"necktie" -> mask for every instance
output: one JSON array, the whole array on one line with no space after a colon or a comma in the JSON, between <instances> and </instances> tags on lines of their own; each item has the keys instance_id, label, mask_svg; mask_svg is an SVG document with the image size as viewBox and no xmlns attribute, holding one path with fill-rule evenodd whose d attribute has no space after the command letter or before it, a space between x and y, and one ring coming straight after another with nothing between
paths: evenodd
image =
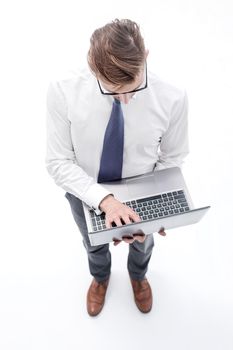
<instances>
[{"instance_id":1,"label":"necktie","mask_svg":"<svg viewBox=\"0 0 233 350\"><path fill-rule=\"evenodd\" d=\"M123 158L124 136L124 123L123 114L120 101L114 99L111 113L110 117L105 133L99 171L98 180L99 183L121 179L122 171Z\"/></svg>"}]
</instances>

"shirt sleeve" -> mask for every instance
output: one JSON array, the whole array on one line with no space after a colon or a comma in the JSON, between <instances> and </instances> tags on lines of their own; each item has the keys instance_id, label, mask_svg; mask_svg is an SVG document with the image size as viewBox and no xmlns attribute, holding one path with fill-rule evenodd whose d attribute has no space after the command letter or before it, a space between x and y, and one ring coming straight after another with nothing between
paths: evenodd
<instances>
[{"instance_id":1,"label":"shirt sleeve","mask_svg":"<svg viewBox=\"0 0 233 350\"><path fill-rule=\"evenodd\" d=\"M183 159L186 157L189 152L188 131L188 117L187 119L188 111L188 101L186 92L184 91L181 98L175 102L172 108L171 113L170 121L168 127L161 140L159 152L159 159L156 165L155 170L161 170L167 168L176 166L181 167L183 163Z\"/></svg>"},{"instance_id":2,"label":"shirt sleeve","mask_svg":"<svg viewBox=\"0 0 233 350\"><path fill-rule=\"evenodd\" d=\"M51 82L48 88L47 97L47 139L46 162L46 167L48 172L58 186L77 197L94 209L97 215L101 214L102 212L99 208L99 204L103 198L111 193L99 184L91 177L78 165L75 153L73 148L70 129L71 123L67 116L67 106L65 96L58 82Z\"/></svg>"}]
</instances>

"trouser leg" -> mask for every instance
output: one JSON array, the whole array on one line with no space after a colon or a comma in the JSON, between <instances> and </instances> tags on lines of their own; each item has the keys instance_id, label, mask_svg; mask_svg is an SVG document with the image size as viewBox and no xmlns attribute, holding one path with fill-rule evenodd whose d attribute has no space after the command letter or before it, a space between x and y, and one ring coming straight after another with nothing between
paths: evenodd
<instances>
[{"instance_id":1,"label":"trouser leg","mask_svg":"<svg viewBox=\"0 0 233 350\"><path fill-rule=\"evenodd\" d=\"M148 265L152 254L152 252L154 245L154 241L153 234L149 234L151 235L147 235L145 241L142 243L135 241L131 244L129 244L129 249L128 260L127 265L130 277L135 280L141 280L145 278L145 275L148 269Z\"/></svg>"},{"instance_id":2,"label":"trouser leg","mask_svg":"<svg viewBox=\"0 0 233 350\"><path fill-rule=\"evenodd\" d=\"M99 282L104 281L109 278L111 267L111 254L109 250L109 244L105 244L97 246L91 246L90 241L88 236L88 232L85 220L84 213L81 200L71 194L67 192L65 196L68 200L70 204L72 213L75 221L82 235L84 247L86 248L87 253L88 257L89 269L92 276Z\"/></svg>"}]
</instances>

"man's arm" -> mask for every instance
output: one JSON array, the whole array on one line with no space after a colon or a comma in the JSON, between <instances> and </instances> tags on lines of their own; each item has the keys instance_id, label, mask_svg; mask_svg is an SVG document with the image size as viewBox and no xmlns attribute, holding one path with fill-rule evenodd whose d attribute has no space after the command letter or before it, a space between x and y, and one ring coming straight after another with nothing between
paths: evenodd
<instances>
[{"instance_id":1,"label":"man's arm","mask_svg":"<svg viewBox=\"0 0 233 350\"><path fill-rule=\"evenodd\" d=\"M186 92L183 92L182 96L175 102L172 108L171 113L168 129L162 137L160 146L159 157L155 170L159 170L171 167L178 166L180 167L182 165L184 157L189 153L188 136L188 121L187 117L188 111L188 101Z\"/></svg>"},{"instance_id":2,"label":"man's arm","mask_svg":"<svg viewBox=\"0 0 233 350\"><path fill-rule=\"evenodd\" d=\"M110 192L106 190L103 186L95 182L93 178L88 175L77 163L72 143L70 131L70 122L67 116L67 106L64 94L58 82L50 83L47 94L47 143L46 166L49 173L57 185L61 187L66 191L81 199L96 211L96 215L102 213L98 208L99 204L103 198L107 196Z\"/></svg>"}]
</instances>

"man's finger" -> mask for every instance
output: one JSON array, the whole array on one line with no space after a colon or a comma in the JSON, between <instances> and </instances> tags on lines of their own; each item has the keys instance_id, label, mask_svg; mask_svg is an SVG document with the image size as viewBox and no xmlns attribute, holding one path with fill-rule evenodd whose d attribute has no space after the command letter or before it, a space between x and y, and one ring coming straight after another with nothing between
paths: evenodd
<instances>
[{"instance_id":1,"label":"man's finger","mask_svg":"<svg viewBox=\"0 0 233 350\"><path fill-rule=\"evenodd\" d=\"M119 217L117 217L115 218L111 220L110 219L111 225L114 223L115 223L115 225L119 227L120 226L122 226L122 223ZM113 227L115 226L110 226Z\"/></svg>"},{"instance_id":2,"label":"man's finger","mask_svg":"<svg viewBox=\"0 0 233 350\"><path fill-rule=\"evenodd\" d=\"M160 235L165 236L166 236L166 232L164 231L164 227L161 227L159 231L158 232Z\"/></svg>"},{"instance_id":3,"label":"man's finger","mask_svg":"<svg viewBox=\"0 0 233 350\"><path fill-rule=\"evenodd\" d=\"M122 240L126 243L130 243L129 244L133 243L134 239L134 237L125 235L126 236L122 236Z\"/></svg>"},{"instance_id":4,"label":"man's finger","mask_svg":"<svg viewBox=\"0 0 233 350\"><path fill-rule=\"evenodd\" d=\"M141 222L141 219L139 215L137 214L135 213L137 212L133 212L129 215L130 217L133 221L134 222Z\"/></svg>"},{"instance_id":5,"label":"man's finger","mask_svg":"<svg viewBox=\"0 0 233 350\"><path fill-rule=\"evenodd\" d=\"M123 218L121 218L125 224L131 224L131 222L129 216L125 216L127 215L123 216L121 217Z\"/></svg>"},{"instance_id":6,"label":"man's finger","mask_svg":"<svg viewBox=\"0 0 233 350\"><path fill-rule=\"evenodd\" d=\"M114 246L116 246L122 242L123 241L116 238L113 238Z\"/></svg>"},{"instance_id":7,"label":"man's finger","mask_svg":"<svg viewBox=\"0 0 233 350\"><path fill-rule=\"evenodd\" d=\"M135 234L134 237L134 239L141 243L143 243L145 241L146 237L146 235L144 234Z\"/></svg>"}]
</instances>

